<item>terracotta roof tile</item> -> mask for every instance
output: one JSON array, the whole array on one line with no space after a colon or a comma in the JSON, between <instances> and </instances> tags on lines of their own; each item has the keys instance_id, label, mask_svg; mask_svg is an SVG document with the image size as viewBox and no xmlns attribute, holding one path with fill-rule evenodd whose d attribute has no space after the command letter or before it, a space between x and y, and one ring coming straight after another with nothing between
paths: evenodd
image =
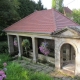
<instances>
[{"instance_id":1,"label":"terracotta roof tile","mask_svg":"<svg viewBox=\"0 0 80 80\"><path fill-rule=\"evenodd\" d=\"M64 16L60 13L53 9L49 9L51 10L47 10L37 11L24 18L10 26L3 30L6 31L21 32L28 32L43 33L51 33L55 31L57 29L58 29L68 26L75 26L76 25L77 26L79 24L75 23L69 19Z\"/></svg>"},{"instance_id":2,"label":"terracotta roof tile","mask_svg":"<svg viewBox=\"0 0 80 80\"><path fill-rule=\"evenodd\" d=\"M55 12L54 10L55 18L57 29L59 29L63 28L67 26L78 26L80 25L76 23L71 20L67 17L65 16L61 13L55 10Z\"/></svg>"}]
</instances>

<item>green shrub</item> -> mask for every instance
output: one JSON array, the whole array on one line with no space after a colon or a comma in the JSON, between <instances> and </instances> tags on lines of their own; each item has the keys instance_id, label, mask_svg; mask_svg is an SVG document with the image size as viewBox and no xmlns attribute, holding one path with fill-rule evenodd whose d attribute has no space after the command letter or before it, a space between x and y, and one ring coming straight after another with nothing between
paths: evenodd
<instances>
[{"instance_id":1,"label":"green shrub","mask_svg":"<svg viewBox=\"0 0 80 80\"><path fill-rule=\"evenodd\" d=\"M6 73L7 77L6 80L53 80L51 77L43 73L41 73L35 72L34 74L34 72L30 70L26 70L19 65L18 63L13 62L8 64Z\"/></svg>"},{"instance_id":2,"label":"green shrub","mask_svg":"<svg viewBox=\"0 0 80 80\"><path fill-rule=\"evenodd\" d=\"M7 53L8 51L8 46L7 42L0 42L0 54L3 53Z\"/></svg>"},{"instance_id":3,"label":"green shrub","mask_svg":"<svg viewBox=\"0 0 80 80\"><path fill-rule=\"evenodd\" d=\"M75 75L74 80L80 80L80 76L76 76Z\"/></svg>"},{"instance_id":4,"label":"green shrub","mask_svg":"<svg viewBox=\"0 0 80 80\"><path fill-rule=\"evenodd\" d=\"M3 66L3 63L6 62L7 64L10 59L9 54L7 54L3 53L5 54L0 54L0 68L4 67Z\"/></svg>"},{"instance_id":5,"label":"green shrub","mask_svg":"<svg viewBox=\"0 0 80 80\"><path fill-rule=\"evenodd\" d=\"M2 62L6 62L10 60L9 54L3 53L4 54L0 54L0 61Z\"/></svg>"},{"instance_id":6,"label":"green shrub","mask_svg":"<svg viewBox=\"0 0 80 80\"><path fill-rule=\"evenodd\" d=\"M9 64L8 64L6 73L7 77L6 79L9 80L29 80L28 73L28 71L21 67L19 64L13 62Z\"/></svg>"},{"instance_id":7,"label":"green shrub","mask_svg":"<svg viewBox=\"0 0 80 80\"><path fill-rule=\"evenodd\" d=\"M30 80L53 80L50 76L43 73L36 72L30 75Z\"/></svg>"},{"instance_id":8,"label":"green shrub","mask_svg":"<svg viewBox=\"0 0 80 80\"><path fill-rule=\"evenodd\" d=\"M22 46L24 47L26 55L28 55L28 54L30 47L30 43L28 39L24 39L22 42Z\"/></svg>"}]
</instances>

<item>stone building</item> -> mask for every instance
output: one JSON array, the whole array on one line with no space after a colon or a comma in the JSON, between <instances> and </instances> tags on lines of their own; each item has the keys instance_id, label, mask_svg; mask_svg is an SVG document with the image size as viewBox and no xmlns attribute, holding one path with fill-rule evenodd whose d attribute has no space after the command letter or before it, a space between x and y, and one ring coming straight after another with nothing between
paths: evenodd
<instances>
[{"instance_id":1,"label":"stone building","mask_svg":"<svg viewBox=\"0 0 80 80\"><path fill-rule=\"evenodd\" d=\"M73 19L73 14L72 16L73 12L74 11L72 11L67 7L63 7L64 15L71 19L72 21Z\"/></svg>"},{"instance_id":2,"label":"stone building","mask_svg":"<svg viewBox=\"0 0 80 80\"><path fill-rule=\"evenodd\" d=\"M55 51L54 52L53 54L55 54L55 58L53 60L53 57L48 60L51 60L53 63L55 59L55 68L60 69L65 69L70 70L77 75L78 74L80 73L80 68L79 70L80 66L80 44L79 46L80 41L79 38L80 40L79 34L80 30L79 25L68 18L64 16L64 15L53 9L49 9L51 10L47 10L37 11L24 18L10 26L4 29L4 30L7 34L8 44L9 52L11 55L14 51L14 37L16 37L18 42L18 48L19 54L18 52L19 58L23 53L23 48L21 44L24 37L29 39L31 41L32 45L32 57L34 62L37 62L38 60L38 58L42 57L38 52L38 44L40 39L45 39L50 41L51 40Z\"/></svg>"}]
</instances>

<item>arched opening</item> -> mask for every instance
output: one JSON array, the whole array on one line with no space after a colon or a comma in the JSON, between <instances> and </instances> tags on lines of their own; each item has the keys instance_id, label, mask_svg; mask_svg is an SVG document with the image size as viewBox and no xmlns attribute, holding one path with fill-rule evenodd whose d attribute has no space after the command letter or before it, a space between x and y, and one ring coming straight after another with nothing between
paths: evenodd
<instances>
[{"instance_id":1,"label":"arched opening","mask_svg":"<svg viewBox=\"0 0 80 80\"><path fill-rule=\"evenodd\" d=\"M70 44L67 43L62 45L60 50L61 60L61 67L62 69L74 72L75 68L75 58L76 54L75 56L75 51L74 47Z\"/></svg>"}]
</instances>

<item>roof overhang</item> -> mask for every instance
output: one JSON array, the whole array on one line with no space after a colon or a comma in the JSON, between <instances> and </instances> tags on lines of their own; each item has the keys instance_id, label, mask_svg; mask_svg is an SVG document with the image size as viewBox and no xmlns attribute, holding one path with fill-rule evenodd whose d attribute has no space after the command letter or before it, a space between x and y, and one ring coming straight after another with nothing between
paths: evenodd
<instances>
[{"instance_id":1,"label":"roof overhang","mask_svg":"<svg viewBox=\"0 0 80 80\"><path fill-rule=\"evenodd\" d=\"M74 26L76 27L70 26L68 27L66 27L56 31L51 34L51 36L55 37L64 38L80 38L80 26ZM70 31L70 35L69 33ZM64 35L64 33L65 33L65 34Z\"/></svg>"}]
</instances>

